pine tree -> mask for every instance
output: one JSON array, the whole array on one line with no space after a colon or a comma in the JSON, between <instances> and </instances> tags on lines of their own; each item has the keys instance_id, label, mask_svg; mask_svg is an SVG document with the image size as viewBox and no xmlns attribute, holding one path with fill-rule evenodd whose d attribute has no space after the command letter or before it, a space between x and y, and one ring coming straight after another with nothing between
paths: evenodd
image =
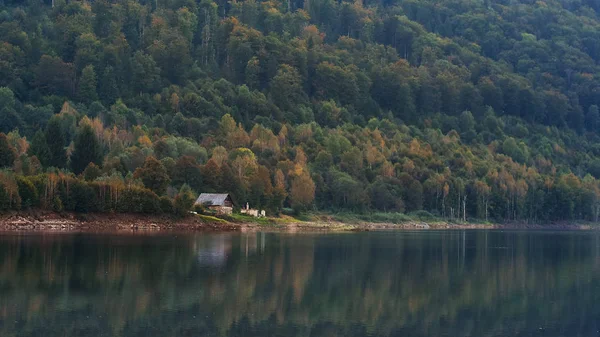
<instances>
[{"instance_id":1,"label":"pine tree","mask_svg":"<svg viewBox=\"0 0 600 337\"><path fill-rule=\"evenodd\" d=\"M79 82L78 95L78 100L84 103L89 104L94 101L98 101L97 86L97 79L95 71L93 65L88 65L82 70L82 74Z\"/></svg>"},{"instance_id":2,"label":"pine tree","mask_svg":"<svg viewBox=\"0 0 600 337\"><path fill-rule=\"evenodd\" d=\"M48 166L59 168L65 168L67 159L65 149L65 135L57 118L51 118L47 126L45 136L50 155L49 158Z\"/></svg>"},{"instance_id":3,"label":"pine tree","mask_svg":"<svg viewBox=\"0 0 600 337\"><path fill-rule=\"evenodd\" d=\"M45 134L39 129L35 134L33 138L30 146L28 150L29 156L36 156L43 166L48 166L51 161L51 155L50 151Z\"/></svg>"},{"instance_id":4,"label":"pine tree","mask_svg":"<svg viewBox=\"0 0 600 337\"><path fill-rule=\"evenodd\" d=\"M0 133L0 168L7 167L12 167L14 162L16 158L16 152L14 148L10 144L5 133Z\"/></svg>"},{"instance_id":5,"label":"pine tree","mask_svg":"<svg viewBox=\"0 0 600 337\"><path fill-rule=\"evenodd\" d=\"M592 105L588 108L588 112L586 116L586 127L589 131L594 132L598 131L598 130L600 126L600 114L599 109L597 105Z\"/></svg>"},{"instance_id":6,"label":"pine tree","mask_svg":"<svg viewBox=\"0 0 600 337\"><path fill-rule=\"evenodd\" d=\"M75 139L73 153L71 157L71 166L74 174L81 174L91 162L97 165L102 165L103 156L99 142L91 126L85 124L79 131Z\"/></svg>"},{"instance_id":7,"label":"pine tree","mask_svg":"<svg viewBox=\"0 0 600 337\"><path fill-rule=\"evenodd\" d=\"M119 95L119 91L115 74L113 67L107 66L102 74L101 79L99 83L99 95L102 102L108 106L116 101Z\"/></svg>"}]
</instances>

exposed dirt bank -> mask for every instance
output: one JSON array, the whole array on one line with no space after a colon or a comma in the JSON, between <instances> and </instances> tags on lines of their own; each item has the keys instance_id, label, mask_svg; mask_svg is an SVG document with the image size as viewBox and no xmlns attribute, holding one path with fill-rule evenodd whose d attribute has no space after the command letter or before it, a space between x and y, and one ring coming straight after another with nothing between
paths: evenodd
<instances>
[{"instance_id":1,"label":"exposed dirt bank","mask_svg":"<svg viewBox=\"0 0 600 337\"><path fill-rule=\"evenodd\" d=\"M556 223L541 225L522 223L496 224L474 224L468 223L462 224L443 222L408 222L399 224L389 223L354 223L350 224L334 221L280 221L269 224L248 222L242 223L234 223L221 220L217 221L208 220L199 216L191 216L181 219L176 219L164 216L131 214L86 214L41 212L32 211L25 213L12 213L0 214L0 231L15 231L32 232L36 231L67 232L100 232L123 231L267 231L301 232L342 231L406 230L451 229L509 229L596 230L600 227L589 224L567 223Z\"/></svg>"},{"instance_id":2,"label":"exposed dirt bank","mask_svg":"<svg viewBox=\"0 0 600 337\"><path fill-rule=\"evenodd\" d=\"M176 219L169 217L133 214L85 214L63 213L59 214L50 212L31 212L26 214L20 213L0 214L0 231L50 231L83 232L121 231L144 230L219 231L235 231L240 230L240 225L231 223L208 222L196 217L187 217L183 219Z\"/></svg>"},{"instance_id":3,"label":"exposed dirt bank","mask_svg":"<svg viewBox=\"0 0 600 337\"><path fill-rule=\"evenodd\" d=\"M600 227L588 224L566 223L554 223L541 225L537 224L518 223L494 224L460 223L436 222L426 222L412 221L398 224L392 223L371 223L367 222L355 223L345 223L333 221L318 221L316 222L305 222L283 223L271 226L255 224L243 224L241 229L244 231L260 231L265 230L282 231L299 232L322 231L366 231L389 230L440 230L485 229L521 229L544 230L598 230Z\"/></svg>"}]
</instances>

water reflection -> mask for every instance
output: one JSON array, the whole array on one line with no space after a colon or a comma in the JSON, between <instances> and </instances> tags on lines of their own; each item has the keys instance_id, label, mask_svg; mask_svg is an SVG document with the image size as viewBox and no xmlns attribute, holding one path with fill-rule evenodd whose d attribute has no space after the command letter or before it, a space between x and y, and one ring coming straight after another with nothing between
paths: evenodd
<instances>
[{"instance_id":1,"label":"water reflection","mask_svg":"<svg viewBox=\"0 0 600 337\"><path fill-rule=\"evenodd\" d=\"M267 233L159 236L99 235L0 235L0 336L383 336L598 336L600 312L600 239L596 233L572 232L432 231L312 235Z\"/></svg>"}]
</instances>

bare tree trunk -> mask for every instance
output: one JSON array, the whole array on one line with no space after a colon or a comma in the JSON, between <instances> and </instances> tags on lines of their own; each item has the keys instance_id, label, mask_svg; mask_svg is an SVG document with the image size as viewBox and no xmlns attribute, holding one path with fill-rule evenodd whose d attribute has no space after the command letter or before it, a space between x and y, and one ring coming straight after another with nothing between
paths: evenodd
<instances>
[{"instance_id":1,"label":"bare tree trunk","mask_svg":"<svg viewBox=\"0 0 600 337\"><path fill-rule=\"evenodd\" d=\"M460 189L458 193L458 198L457 202L458 202L457 214L457 218L460 218L461 208L461 196Z\"/></svg>"},{"instance_id":2,"label":"bare tree trunk","mask_svg":"<svg viewBox=\"0 0 600 337\"><path fill-rule=\"evenodd\" d=\"M467 200L466 193L463 197L463 222L466 222L466 198Z\"/></svg>"},{"instance_id":3,"label":"bare tree trunk","mask_svg":"<svg viewBox=\"0 0 600 337\"><path fill-rule=\"evenodd\" d=\"M443 196L442 199L442 217L445 218L445 196Z\"/></svg>"},{"instance_id":4,"label":"bare tree trunk","mask_svg":"<svg viewBox=\"0 0 600 337\"><path fill-rule=\"evenodd\" d=\"M485 219L487 223L488 220L488 200L486 196L485 203Z\"/></svg>"}]
</instances>

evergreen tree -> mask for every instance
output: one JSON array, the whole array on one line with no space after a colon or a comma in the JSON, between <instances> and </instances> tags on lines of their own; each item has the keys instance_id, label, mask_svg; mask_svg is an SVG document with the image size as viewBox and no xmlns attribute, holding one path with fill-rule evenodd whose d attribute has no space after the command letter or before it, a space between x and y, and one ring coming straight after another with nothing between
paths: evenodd
<instances>
[{"instance_id":1,"label":"evergreen tree","mask_svg":"<svg viewBox=\"0 0 600 337\"><path fill-rule=\"evenodd\" d=\"M21 116L15 108L16 104L16 99L12 90L6 87L0 87L0 132L5 132L7 133L17 128L19 128L23 125L23 121Z\"/></svg>"},{"instance_id":2,"label":"evergreen tree","mask_svg":"<svg viewBox=\"0 0 600 337\"><path fill-rule=\"evenodd\" d=\"M599 109L597 105L591 105L588 110L586 117L586 129L591 132L598 132L600 127L600 114Z\"/></svg>"},{"instance_id":3,"label":"evergreen tree","mask_svg":"<svg viewBox=\"0 0 600 337\"><path fill-rule=\"evenodd\" d=\"M97 80L95 71L93 65L88 65L82 70L82 74L79 82L78 95L78 100L84 103L89 104L94 101L98 100L97 87Z\"/></svg>"},{"instance_id":4,"label":"evergreen tree","mask_svg":"<svg viewBox=\"0 0 600 337\"><path fill-rule=\"evenodd\" d=\"M51 161L51 155L47 140L44 132L38 130L35 134L31 142L28 152L30 156L36 156L40 162L44 166L48 166Z\"/></svg>"},{"instance_id":5,"label":"evergreen tree","mask_svg":"<svg viewBox=\"0 0 600 337\"><path fill-rule=\"evenodd\" d=\"M57 118L51 118L47 126L45 136L50 154L49 159L48 166L59 168L65 168L67 160L65 148L65 135Z\"/></svg>"},{"instance_id":6,"label":"evergreen tree","mask_svg":"<svg viewBox=\"0 0 600 337\"><path fill-rule=\"evenodd\" d=\"M12 167L14 162L16 158L16 152L14 148L10 144L5 133L0 133L0 168L8 167Z\"/></svg>"},{"instance_id":7,"label":"evergreen tree","mask_svg":"<svg viewBox=\"0 0 600 337\"><path fill-rule=\"evenodd\" d=\"M91 162L97 165L102 165L103 155L99 142L93 130L90 125L85 124L80 129L76 136L74 143L74 150L71 159L71 166L74 174L81 174Z\"/></svg>"},{"instance_id":8,"label":"evergreen tree","mask_svg":"<svg viewBox=\"0 0 600 337\"><path fill-rule=\"evenodd\" d=\"M99 84L99 97L106 106L108 106L113 103L119 96L119 89L117 83L116 76L114 70L112 66L107 66L102 74Z\"/></svg>"}]
</instances>

